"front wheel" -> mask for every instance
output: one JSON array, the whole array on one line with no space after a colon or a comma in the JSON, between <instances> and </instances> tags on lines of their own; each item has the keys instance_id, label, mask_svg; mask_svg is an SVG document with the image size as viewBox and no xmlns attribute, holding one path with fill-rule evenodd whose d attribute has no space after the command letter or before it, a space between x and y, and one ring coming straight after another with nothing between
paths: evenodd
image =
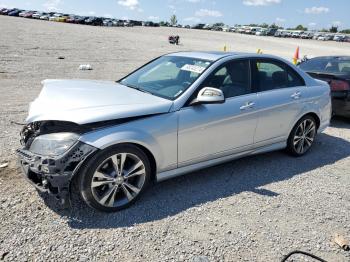
<instances>
[{"instance_id":1,"label":"front wheel","mask_svg":"<svg viewBox=\"0 0 350 262\"><path fill-rule=\"evenodd\" d=\"M145 189L149 181L151 171L149 161L144 152L134 145L119 145L99 152L88 161L83 167L79 177L79 182L80 192L85 202L90 206L96 209L107 212L114 212L127 207L136 201L136 200Z\"/></svg>"},{"instance_id":2,"label":"front wheel","mask_svg":"<svg viewBox=\"0 0 350 262\"><path fill-rule=\"evenodd\" d=\"M305 116L296 123L289 136L287 143L287 151L291 154L295 156L301 156L305 154L311 147L313 144L317 131L317 127L315 119L311 116Z\"/></svg>"}]
</instances>

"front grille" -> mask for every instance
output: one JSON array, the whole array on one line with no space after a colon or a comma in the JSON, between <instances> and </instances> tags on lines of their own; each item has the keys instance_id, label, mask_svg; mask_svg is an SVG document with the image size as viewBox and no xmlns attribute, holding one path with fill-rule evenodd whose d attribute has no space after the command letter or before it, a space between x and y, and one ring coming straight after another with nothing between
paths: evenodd
<instances>
[{"instance_id":1,"label":"front grille","mask_svg":"<svg viewBox=\"0 0 350 262\"><path fill-rule=\"evenodd\" d=\"M16 152L18 155L26 159L27 160L31 160L33 158L33 154L31 154L28 150L18 149L17 148Z\"/></svg>"}]
</instances>

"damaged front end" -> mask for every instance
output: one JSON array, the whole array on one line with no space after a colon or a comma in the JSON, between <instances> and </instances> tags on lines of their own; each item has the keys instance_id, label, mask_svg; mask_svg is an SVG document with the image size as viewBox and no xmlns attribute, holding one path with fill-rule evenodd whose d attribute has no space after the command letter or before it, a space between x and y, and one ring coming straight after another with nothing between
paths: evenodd
<instances>
[{"instance_id":1,"label":"damaged front end","mask_svg":"<svg viewBox=\"0 0 350 262\"><path fill-rule=\"evenodd\" d=\"M71 122L57 121L41 121L31 123L25 126L21 132L21 143L23 148L17 150L21 167L26 178L41 192L47 192L55 196L64 205L68 204L70 189L70 182L80 166L86 158L98 149L78 140L80 135L91 130L90 128L85 126L76 124ZM52 136L53 140L49 140Z\"/></svg>"}]
</instances>

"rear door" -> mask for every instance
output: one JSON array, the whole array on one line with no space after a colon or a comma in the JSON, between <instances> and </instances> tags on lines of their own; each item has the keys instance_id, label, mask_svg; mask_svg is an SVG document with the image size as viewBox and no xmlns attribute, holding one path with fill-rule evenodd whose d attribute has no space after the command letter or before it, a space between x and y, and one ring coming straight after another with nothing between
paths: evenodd
<instances>
[{"instance_id":1,"label":"rear door","mask_svg":"<svg viewBox=\"0 0 350 262\"><path fill-rule=\"evenodd\" d=\"M253 80L254 78L253 85L258 89L259 109L259 118L254 140L257 145L262 145L285 140L289 134L291 125L296 119L303 107L303 97L305 96L306 90L305 83L302 77L288 65L278 60L272 59L252 59Z\"/></svg>"}]
</instances>

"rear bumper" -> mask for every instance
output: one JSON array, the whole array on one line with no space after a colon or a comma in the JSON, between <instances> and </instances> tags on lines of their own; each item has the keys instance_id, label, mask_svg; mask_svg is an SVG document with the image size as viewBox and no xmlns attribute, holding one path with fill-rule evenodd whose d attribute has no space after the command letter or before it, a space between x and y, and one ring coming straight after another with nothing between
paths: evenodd
<instances>
[{"instance_id":1,"label":"rear bumper","mask_svg":"<svg viewBox=\"0 0 350 262\"><path fill-rule=\"evenodd\" d=\"M332 98L332 106L333 114L336 115L347 117L350 117L350 96L346 97L348 98L342 98L344 99L338 98Z\"/></svg>"},{"instance_id":2,"label":"rear bumper","mask_svg":"<svg viewBox=\"0 0 350 262\"><path fill-rule=\"evenodd\" d=\"M19 163L22 169L23 176L40 192L47 192L51 195L55 196L62 204L66 204L69 198L70 188L70 183L74 175L85 159L91 154L97 150L96 148L81 142L78 142L69 150L61 156L53 157L38 155L33 153L26 149L19 149L16 151L19 159Z\"/></svg>"}]
</instances>

